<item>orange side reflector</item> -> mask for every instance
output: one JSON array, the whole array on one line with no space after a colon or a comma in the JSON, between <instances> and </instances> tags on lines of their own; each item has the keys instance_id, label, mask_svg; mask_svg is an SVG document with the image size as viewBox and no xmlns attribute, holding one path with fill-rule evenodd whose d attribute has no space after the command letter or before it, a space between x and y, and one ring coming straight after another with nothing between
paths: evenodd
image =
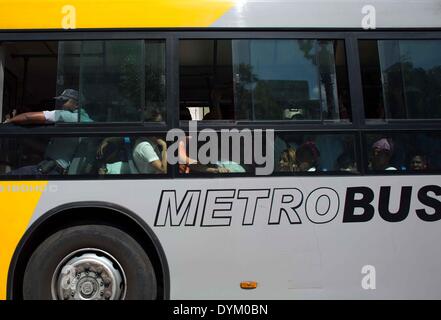
<instances>
[{"instance_id":1,"label":"orange side reflector","mask_svg":"<svg viewBox=\"0 0 441 320\"><path fill-rule=\"evenodd\" d=\"M256 289L257 287L257 282L253 281L244 281L240 283L241 290L242 289Z\"/></svg>"}]
</instances>

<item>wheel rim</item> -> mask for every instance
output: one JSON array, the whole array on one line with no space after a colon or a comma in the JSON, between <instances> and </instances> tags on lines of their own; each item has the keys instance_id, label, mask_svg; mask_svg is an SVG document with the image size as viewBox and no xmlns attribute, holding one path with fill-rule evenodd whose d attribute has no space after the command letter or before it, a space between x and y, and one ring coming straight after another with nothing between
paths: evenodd
<instances>
[{"instance_id":1,"label":"wheel rim","mask_svg":"<svg viewBox=\"0 0 441 320\"><path fill-rule=\"evenodd\" d=\"M91 248L84 248L71 253L64 258L58 265L52 277L51 292L52 290L52 298L56 300L121 300L125 298L127 283L125 274L123 269L117 260L111 255L103 250Z\"/></svg>"}]
</instances>

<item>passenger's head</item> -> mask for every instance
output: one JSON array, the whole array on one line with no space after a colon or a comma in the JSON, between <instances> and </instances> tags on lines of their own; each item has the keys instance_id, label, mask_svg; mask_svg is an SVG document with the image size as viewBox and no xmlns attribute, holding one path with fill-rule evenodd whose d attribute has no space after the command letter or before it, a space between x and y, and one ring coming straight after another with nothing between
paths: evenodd
<instances>
[{"instance_id":1,"label":"passenger's head","mask_svg":"<svg viewBox=\"0 0 441 320\"><path fill-rule=\"evenodd\" d=\"M389 165L393 152L394 148L393 143L391 139L382 138L374 143L372 146L372 170L385 170Z\"/></svg>"},{"instance_id":2,"label":"passenger's head","mask_svg":"<svg viewBox=\"0 0 441 320\"><path fill-rule=\"evenodd\" d=\"M420 154L416 154L411 158L410 165L411 170L416 171L423 171L428 169L428 162L426 156Z\"/></svg>"},{"instance_id":3,"label":"passenger's head","mask_svg":"<svg viewBox=\"0 0 441 320\"><path fill-rule=\"evenodd\" d=\"M296 165L296 150L290 147L286 149L280 154L279 169L278 171L287 172L293 172Z\"/></svg>"},{"instance_id":4,"label":"passenger's head","mask_svg":"<svg viewBox=\"0 0 441 320\"><path fill-rule=\"evenodd\" d=\"M79 105L79 92L73 89L66 89L58 96L54 98L61 103L63 109L72 111L77 109Z\"/></svg>"},{"instance_id":5,"label":"passenger's head","mask_svg":"<svg viewBox=\"0 0 441 320\"><path fill-rule=\"evenodd\" d=\"M295 168L296 152L292 147L289 147L282 152L280 158L279 167L279 171L286 172L290 172L294 171Z\"/></svg>"},{"instance_id":6,"label":"passenger's head","mask_svg":"<svg viewBox=\"0 0 441 320\"><path fill-rule=\"evenodd\" d=\"M315 143L311 141L307 141L300 146L296 151L296 162L298 171L307 171L312 168L316 168L320 155L320 153Z\"/></svg>"},{"instance_id":7,"label":"passenger's head","mask_svg":"<svg viewBox=\"0 0 441 320\"><path fill-rule=\"evenodd\" d=\"M345 152L340 155L337 159L337 169L340 171L353 172L357 172L357 165L355 160L352 154Z\"/></svg>"},{"instance_id":8,"label":"passenger's head","mask_svg":"<svg viewBox=\"0 0 441 320\"><path fill-rule=\"evenodd\" d=\"M150 121L157 122L162 122L163 120L162 113L158 110L153 110L152 113Z\"/></svg>"}]
</instances>

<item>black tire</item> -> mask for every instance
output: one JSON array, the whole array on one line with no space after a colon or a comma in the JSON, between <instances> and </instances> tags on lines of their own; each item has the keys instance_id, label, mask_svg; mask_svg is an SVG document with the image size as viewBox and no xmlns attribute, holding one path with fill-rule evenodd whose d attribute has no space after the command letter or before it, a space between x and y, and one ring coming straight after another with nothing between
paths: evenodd
<instances>
[{"instance_id":1,"label":"black tire","mask_svg":"<svg viewBox=\"0 0 441 320\"><path fill-rule=\"evenodd\" d=\"M52 277L59 263L69 254L80 249L89 248L94 248L102 250L113 256L119 263L124 270L127 281L127 288L125 300L151 300L156 298L157 290L156 278L152 264L146 253L138 243L130 236L117 228L101 225L84 225L64 229L54 234L41 243L32 255L27 265L23 279L23 298L26 300L48 300L52 299L51 288Z\"/></svg>"}]
</instances>

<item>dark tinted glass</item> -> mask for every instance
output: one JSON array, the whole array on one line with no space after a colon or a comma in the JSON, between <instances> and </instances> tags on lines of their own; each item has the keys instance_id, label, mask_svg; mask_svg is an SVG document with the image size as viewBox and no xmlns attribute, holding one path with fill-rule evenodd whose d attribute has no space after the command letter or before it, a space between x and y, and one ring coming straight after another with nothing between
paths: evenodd
<instances>
[{"instance_id":1,"label":"dark tinted glass","mask_svg":"<svg viewBox=\"0 0 441 320\"><path fill-rule=\"evenodd\" d=\"M359 173L355 149L355 140L353 134L312 134L290 133L281 133L276 135L274 151L275 161L275 172L282 172L295 174L300 173L341 172L340 173Z\"/></svg>"},{"instance_id":2,"label":"dark tinted glass","mask_svg":"<svg viewBox=\"0 0 441 320\"><path fill-rule=\"evenodd\" d=\"M39 41L17 42L5 42L0 45L0 67L5 70L2 115L2 120L27 112L60 110L67 108L72 111L72 106L66 107L69 98L55 100L54 96L60 96L66 89L75 90L75 117L64 118L57 116L48 119L49 122L138 122L149 121L160 122L165 121L166 80L165 73L165 40L101 40L99 41L69 41L51 42Z\"/></svg>"},{"instance_id":3,"label":"dark tinted glass","mask_svg":"<svg viewBox=\"0 0 441 320\"><path fill-rule=\"evenodd\" d=\"M166 148L163 147L164 143L161 136L145 135L147 136L105 137L80 137L76 136L66 137L39 137L5 138L0 139L0 145L2 152L0 156L0 174L10 176L36 177L82 175L92 176L103 175L142 174L165 174L167 170Z\"/></svg>"},{"instance_id":4,"label":"dark tinted glass","mask_svg":"<svg viewBox=\"0 0 441 320\"><path fill-rule=\"evenodd\" d=\"M351 109L349 103L349 94L344 41L340 40L248 39L250 40L181 40L180 45L180 120L248 120L265 121L280 120L299 121L303 120L347 122L351 121Z\"/></svg>"},{"instance_id":5,"label":"dark tinted glass","mask_svg":"<svg viewBox=\"0 0 441 320\"><path fill-rule=\"evenodd\" d=\"M441 119L441 57L439 53L441 49L441 40L361 40L359 44L365 109L365 115L368 120L385 121L391 119Z\"/></svg>"},{"instance_id":6,"label":"dark tinted glass","mask_svg":"<svg viewBox=\"0 0 441 320\"><path fill-rule=\"evenodd\" d=\"M441 168L441 134L438 132L410 132L408 133L378 133L366 134L366 154L369 156L366 160L368 172L383 172L388 171L391 173L400 171L413 172L422 172L439 171Z\"/></svg>"}]
</instances>

